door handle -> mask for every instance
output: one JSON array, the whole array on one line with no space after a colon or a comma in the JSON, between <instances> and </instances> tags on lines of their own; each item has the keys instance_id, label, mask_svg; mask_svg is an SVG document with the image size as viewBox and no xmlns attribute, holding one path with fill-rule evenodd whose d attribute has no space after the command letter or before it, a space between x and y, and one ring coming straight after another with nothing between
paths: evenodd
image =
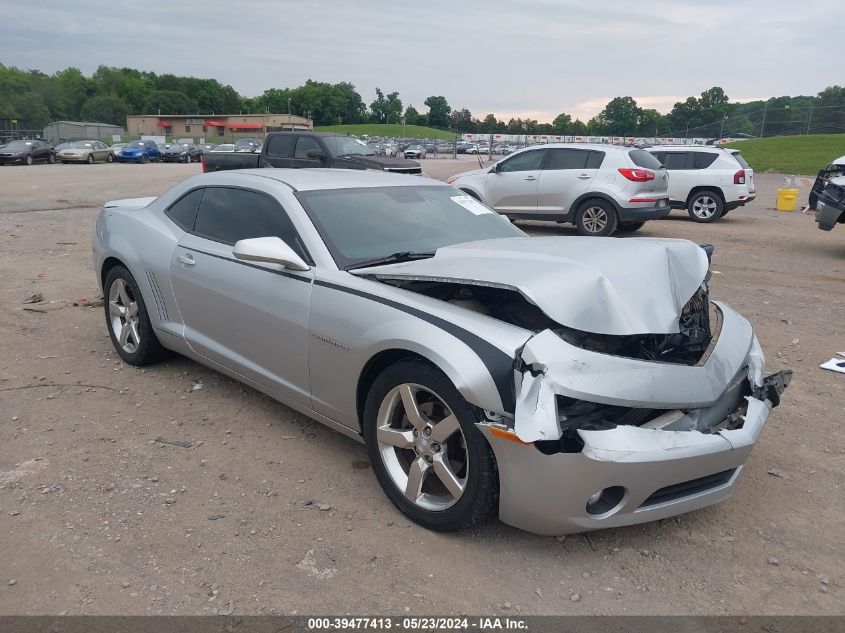
<instances>
[{"instance_id":1,"label":"door handle","mask_svg":"<svg viewBox=\"0 0 845 633\"><path fill-rule=\"evenodd\" d=\"M181 255L177 257L178 261L185 265L190 266L195 266L196 262L191 254L184 254L186 255Z\"/></svg>"},{"instance_id":2,"label":"door handle","mask_svg":"<svg viewBox=\"0 0 845 633\"><path fill-rule=\"evenodd\" d=\"M592 177L588 174L581 174L576 177L583 180L591 178Z\"/></svg>"},{"instance_id":3,"label":"door handle","mask_svg":"<svg viewBox=\"0 0 845 633\"><path fill-rule=\"evenodd\" d=\"M534 176L528 176L523 180L529 181L533 181L538 179Z\"/></svg>"}]
</instances>

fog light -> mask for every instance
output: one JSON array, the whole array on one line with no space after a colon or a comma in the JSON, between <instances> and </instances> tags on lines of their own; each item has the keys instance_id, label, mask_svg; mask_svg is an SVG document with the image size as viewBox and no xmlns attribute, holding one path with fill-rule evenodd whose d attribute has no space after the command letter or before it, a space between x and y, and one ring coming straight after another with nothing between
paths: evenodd
<instances>
[{"instance_id":1,"label":"fog light","mask_svg":"<svg viewBox=\"0 0 845 633\"><path fill-rule=\"evenodd\" d=\"M586 510L589 515L604 515L618 509L621 505L626 495L626 488L619 486L613 486L602 489L587 499Z\"/></svg>"}]
</instances>

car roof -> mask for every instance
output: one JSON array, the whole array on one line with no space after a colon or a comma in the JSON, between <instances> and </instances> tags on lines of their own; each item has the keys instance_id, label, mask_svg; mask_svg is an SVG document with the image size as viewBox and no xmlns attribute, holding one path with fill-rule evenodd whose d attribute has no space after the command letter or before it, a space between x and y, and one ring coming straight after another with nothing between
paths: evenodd
<instances>
[{"instance_id":1,"label":"car roof","mask_svg":"<svg viewBox=\"0 0 845 633\"><path fill-rule=\"evenodd\" d=\"M270 169L265 168L230 171L226 170L204 174L203 178L207 184L214 184L215 176L228 180L228 176L236 175L250 178L257 177L271 179L285 184L297 191L398 186L436 186L449 187L444 182L415 175L397 174L362 170L314 168L287 169L283 168Z\"/></svg>"},{"instance_id":2,"label":"car roof","mask_svg":"<svg viewBox=\"0 0 845 633\"><path fill-rule=\"evenodd\" d=\"M739 149L712 145L654 145L645 149L652 151L657 150L662 151L675 149L687 151L693 150L694 151L705 151L720 150L731 153L740 153Z\"/></svg>"},{"instance_id":3,"label":"car roof","mask_svg":"<svg viewBox=\"0 0 845 633\"><path fill-rule=\"evenodd\" d=\"M537 149L558 148L567 148L586 149L598 151L604 151L608 150L615 151L629 151L636 148L610 144L598 143L576 143L554 143L538 144L527 146L521 151Z\"/></svg>"}]
</instances>

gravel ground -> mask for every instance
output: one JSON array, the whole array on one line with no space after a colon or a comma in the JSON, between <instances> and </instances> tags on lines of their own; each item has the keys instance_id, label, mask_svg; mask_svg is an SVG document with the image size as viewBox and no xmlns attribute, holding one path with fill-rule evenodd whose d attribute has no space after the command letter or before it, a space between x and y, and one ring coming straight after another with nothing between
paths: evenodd
<instances>
[{"instance_id":1,"label":"gravel ground","mask_svg":"<svg viewBox=\"0 0 845 633\"><path fill-rule=\"evenodd\" d=\"M445 535L428 532L406 521L379 490L362 447L258 393L183 358L140 370L123 364L111 348L101 309L78 305L98 296L88 240L99 206L108 199L155 195L200 169L194 164L0 167L0 342L0 614L412 613L631 614L845 614L843 475L845 471L845 377L817 367L845 346L845 227L824 234L807 215L771 211L780 175L758 174L759 200L711 225L693 224L682 211L648 226L637 235L679 237L716 244L712 292L752 320L767 354L769 371L792 367L796 376L755 450L733 498L715 507L656 523L558 539L529 535L494 521L473 532ZM469 159L425 161L427 173L440 178L476 165ZM572 228L532 221L523 227L537 235L572 234ZM40 305L22 303L35 292L44 295Z\"/></svg>"}]
</instances>

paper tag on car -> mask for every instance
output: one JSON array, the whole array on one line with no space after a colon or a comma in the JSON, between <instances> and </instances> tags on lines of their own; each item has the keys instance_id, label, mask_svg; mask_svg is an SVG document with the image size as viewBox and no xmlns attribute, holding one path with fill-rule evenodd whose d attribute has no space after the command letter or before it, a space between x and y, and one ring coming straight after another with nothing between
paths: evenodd
<instances>
[{"instance_id":1,"label":"paper tag on car","mask_svg":"<svg viewBox=\"0 0 845 633\"><path fill-rule=\"evenodd\" d=\"M462 196L454 196L450 199L460 205L474 214L478 215L490 213L493 213L493 211L469 195Z\"/></svg>"}]
</instances>

